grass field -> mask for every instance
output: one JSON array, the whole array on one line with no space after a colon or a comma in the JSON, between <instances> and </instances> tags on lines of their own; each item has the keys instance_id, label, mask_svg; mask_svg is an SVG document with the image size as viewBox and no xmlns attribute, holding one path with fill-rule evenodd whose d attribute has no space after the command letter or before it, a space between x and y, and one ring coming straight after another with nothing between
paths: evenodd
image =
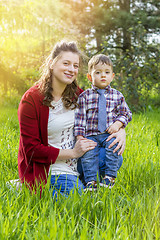
<instances>
[{"instance_id":1,"label":"grass field","mask_svg":"<svg viewBox=\"0 0 160 240\"><path fill-rule=\"evenodd\" d=\"M144 114L134 115L132 121L126 129L127 135L127 144L125 152L123 155L124 159L123 164L118 174L115 187L111 190L107 189L99 189L95 194L85 193L79 196L77 192L71 195L66 199L60 195L57 203L52 199L48 184L41 198L37 195L31 195L28 189L23 187L22 191L18 191L14 188L8 189L6 182L9 180L18 178L17 161L17 156L19 140L19 130L16 109L9 109L1 108L0 123L0 239L28 239L44 239L68 239L73 240L78 239L82 240L89 239L125 240L160 239L160 142L160 111L148 112Z\"/></svg>"}]
</instances>

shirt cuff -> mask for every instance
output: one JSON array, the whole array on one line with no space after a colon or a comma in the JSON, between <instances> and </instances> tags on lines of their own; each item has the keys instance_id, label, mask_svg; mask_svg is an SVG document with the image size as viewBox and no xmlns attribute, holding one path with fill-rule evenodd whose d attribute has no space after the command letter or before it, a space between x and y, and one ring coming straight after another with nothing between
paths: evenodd
<instances>
[{"instance_id":1,"label":"shirt cuff","mask_svg":"<svg viewBox=\"0 0 160 240\"><path fill-rule=\"evenodd\" d=\"M74 135L76 136L80 136L78 135L85 137L85 129L81 127L75 127L74 130Z\"/></svg>"},{"instance_id":2,"label":"shirt cuff","mask_svg":"<svg viewBox=\"0 0 160 240\"><path fill-rule=\"evenodd\" d=\"M116 120L117 121L119 121L123 123L123 124L125 128L128 123L127 119L123 116L119 116Z\"/></svg>"}]
</instances>

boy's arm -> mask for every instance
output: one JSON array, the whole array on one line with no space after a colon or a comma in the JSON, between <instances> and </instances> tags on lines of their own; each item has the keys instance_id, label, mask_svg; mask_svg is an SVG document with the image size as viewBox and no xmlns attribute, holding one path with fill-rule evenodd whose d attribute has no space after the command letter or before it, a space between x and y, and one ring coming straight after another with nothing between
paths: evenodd
<instances>
[{"instance_id":1,"label":"boy's arm","mask_svg":"<svg viewBox=\"0 0 160 240\"><path fill-rule=\"evenodd\" d=\"M120 128L125 124L121 123L123 122L117 121L115 122L106 129L106 131L110 134L118 132Z\"/></svg>"},{"instance_id":2,"label":"boy's arm","mask_svg":"<svg viewBox=\"0 0 160 240\"><path fill-rule=\"evenodd\" d=\"M74 135L77 136L85 137L86 121L86 112L85 103L85 99L84 97L80 95L78 99L78 106L76 110L75 111L75 122L74 131Z\"/></svg>"},{"instance_id":3,"label":"boy's arm","mask_svg":"<svg viewBox=\"0 0 160 240\"><path fill-rule=\"evenodd\" d=\"M76 137L76 141L83 139L84 139L84 137L80 135L79 135L77 136Z\"/></svg>"},{"instance_id":4,"label":"boy's arm","mask_svg":"<svg viewBox=\"0 0 160 240\"><path fill-rule=\"evenodd\" d=\"M106 131L110 134L112 134L118 132L122 127L126 127L126 124L127 126L128 122L130 122L132 118L132 114L126 102L125 103L125 99L123 95L119 92L120 94L120 103L117 107L116 111L117 117L115 122L106 129Z\"/></svg>"},{"instance_id":5,"label":"boy's arm","mask_svg":"<svg viewBox=\"0 0 160 240\"><path fill-rule=\"evenodd\" d=\"M117 114L116 112L117 116L116 121L118 121L122 123L124 128L125 126L126 128L126 126L132 119L132 114L126 102L125 103L125 99L123 95L121 93L120 103L117 107Z\"/></svg>"}]
</instances>

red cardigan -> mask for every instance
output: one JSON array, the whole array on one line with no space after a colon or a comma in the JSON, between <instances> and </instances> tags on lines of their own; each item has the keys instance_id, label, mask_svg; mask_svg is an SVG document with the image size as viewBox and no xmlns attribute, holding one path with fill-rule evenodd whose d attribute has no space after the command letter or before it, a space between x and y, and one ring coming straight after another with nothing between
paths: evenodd
<instances>
[{"instance_id":1,"label":"red cardigan","mask_svg":"<svg viewBox=\"0 0 160 240\"><path fill-rule=\"evenodd\" d=\"M20 139L18 155L18 168L20 180L23 182L27 182L31 188L36 185L40 183L41 181L45 183L47 182L48 173L50 165L55 163L59 153L59 149L54 147L48 146L48 133L47 129L48 127L49 107L43 105L43 100L44 96L38 90L37 86L33 86L24 94L20 102L18 110L18 117L20 129ZM80 88L77 94L78 96L82 91Z\"/></svg>"}]
</instances>

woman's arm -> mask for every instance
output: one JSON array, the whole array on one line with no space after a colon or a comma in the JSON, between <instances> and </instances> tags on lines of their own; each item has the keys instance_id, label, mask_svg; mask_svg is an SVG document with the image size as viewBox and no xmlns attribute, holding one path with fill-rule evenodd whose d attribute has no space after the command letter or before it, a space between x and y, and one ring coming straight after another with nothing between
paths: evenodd
<instances>
[{"instance_id":1,"label":"woman's arm","mask_svg":"<svg viewBox=\"0 0 160 240\"><path fill-rule=\"evenodd\" d=\"M74 149L60 149L47 145L47 142L44 143L44 138L42 141L42 131L47 127L43 121L43 127L44 129L40 129L40 115L39 108L40 110L39 99L39 95L34 92L27 92L23 97L20 103L18 111L18 115L20 128L20 144L24 154L28 161L32 160L32 162L36 162L48 164L53 164L57 159L64 160L68 159L81 157L85 152L94 148L96 143L92 141L85 138L80 140L76 142Z\"/></svg>"},{"instance_id":2,"label":"woman's arm","mask_svg":"<svg viewBox=\"0 0 160 240\"><path fill-rule=\"evenodd\" d=\"M53 164L56 160L59 153L59 149L47 145L47 125L43 122L41 120L42 116L40 116L40 110L39 110L41 106L39 96L35 90L32 92L28 90L22 98L22 99L19 105L18 111L18 115L20 130L20 141L19 156L23 155L23 157L27 163L34 162L36 162L44 164ZM46 132L46 137L42 139L42 130L44 133L44 129ZM39 127L43 124L43 129ZM39 123L42 122L42 124Z\"/></svg>"},{"instance_id":3,"label":"woman's arm","mask_svg":"<svg viewBox=\"0 0 160 240\"><path fill-rule=\"evenodd\" d=\"M86 152L90 150L94 149L97 144L97 143L91 140L84 138L82 138L78 140L77 141L73 149L60 149L59 154L57 158L57 160L63 160L77 158L81 157Z\"/></svg>"},{"instance_id":4,"label":"woman's arm","mask_svg":"<svg viewBox=\"0 0 160 240\"><path fill-rule=\"evenodd\" d=\"M108 141L114 137L117 138L110 144L109 148L113 147L117 142L118 144L116 148L115 148L113 152L115 153L118 149L119 150L118 155L122 155L123 151L124 153L126 142L126 133L124 128L122 128L117 132L112 134L107 138L107 142Z\"/></svg>"}]
</instances>

